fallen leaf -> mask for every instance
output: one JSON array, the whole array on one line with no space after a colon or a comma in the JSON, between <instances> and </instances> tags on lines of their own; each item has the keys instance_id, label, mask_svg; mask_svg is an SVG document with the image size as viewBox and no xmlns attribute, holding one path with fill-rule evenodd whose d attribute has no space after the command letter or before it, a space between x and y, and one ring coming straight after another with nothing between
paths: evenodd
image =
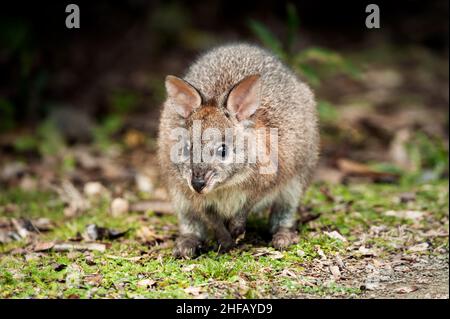
<instances>
[{"instance_id":1,"label":"fallen leaf","mask_svg":"<svg viewBox=\"0 0 450 319\"><path fill-rule=\"evenodd\" d=\"M329 267L329 269L334 278L334 279L338 280L341 276L341 273L338 266L333 265Z\"/></svg>"},{"instance_id":2,"label":"fallen leaf","mask_svg":"<svg viewBox=\"0 0 450 319\"><path fill-rule=\"evenodd\" d=\"M59 195L61 200L67 205L64 211L65 216L70 217L76 216L76 215L85 211L90 208L90 204L77 189L71 182L67 180L63 180L60 187L53 186L53 188Z\"/></svg>"},{"instance_id":3,"label":"fallen leaf","mask_svg":"<svg viewBox=\"0 0 450 319\"><path fill-rule=\"evenodd\" d=\"M84 282L89 285L94 286L98 286L101 284L103 277L101 274L91 274L93 275L88 275L84 277Z\"/></svg>"},{"instance_id":4,"label":"fallen leaf","mask_svg":"<svg viewBox=\"0 0 450 319\"><path fill-rule=\"evenodd\" d=\"M184 289L184 290L187 294L195 296L199 296L202 292L202 288L201 287L197 287L192 286L185 288Z\"/></svg>"},{"instance_id":5,"label":"fallen leaf","mask_svg":"<svg viewBox=\"0 0 450 319\"><path fill-rule=\"evenodd\" d=\"M153 280L149 279L144 279L137 282L137 286L141 288L152 288L157 283Z\"/></svg>"},{"instance_id":6,"label":"fallen leaf","mask_svg":"<svg viewBox=\"0 0 450 319\"><path fill-rule=\"evenodd\" d=\"M119 231L112 229L96 226L98 225L92 224L88 224L90 225L87 225L84 232L81 236L87 241L93 241L106 239L111 240L119 238L125 235L128 231L129 230L123 231Z\"/></svg>"},{"instance_id":7,"label":"fallen leaf","mask_svg":"<svg viewBox=\"0 0 450 319\"><path fill-rule=\"evenodd\" d=\"M408 250L414 252L422 252L428 250L429 244L425 242L420 244L419 244L409 247Z\"/></svg>"},{"instance_id":8,"label":"fallen leaf","mask_svg":"<svg viewBox=\"0 0 450 319\"><path fill-rule=\"evenodd\" d=\"M181 270L184 272L190 272L194 269L198 267L199 266L195 264L191 264L191 265L184 266Z\"/></svg>"},{"instance_id":9,"label":"fallen leaf","mask_svg":"<svg viewBox=\"0 0 450 319\"><path fill-rule=\"evenodd\" d=\"M347 239L340 234L339 232L335 231L329 232L325 231L324 233L329 237L333 239L335 239L343 242L347 242Z\"/></svg>"},{"instance_id":10,"label":"fallen leaf","mask_svg":"<svg viewBox=\"0 0 450 319\"><path fill-rule=\"evenodd\" d=\"M39 242L35 244L34 245L32 249L32 250L36 252L43 251L47 251L53 248L55 244L54 242Z\"/></svg>"},{"instance_id":11,"label":"fallen leaf","mask_svg":"<svg viewBox=\"0 0 450 319\"><path fill-rule=\"evenodd\" d=\"M42 257L42 254L32 252L30 253L26 253L24 256L25 261L29 262L38 260L40 260L38 259Z\"/></svg>"},{"instance_id":12,"label":"fallen leaf","mask_svg":"<svg viewBox=\"0 0 450 319\"><path fill-rule=\"evenodd\" d=\"M11 221L16 230L17 234L23 239L29 236L30 232L29 231L24 225L23 223L14 218L10 220Z\"/></svg>"},{"instance_id":13,"label":"fallen leaf","mask_svg":"<svg viewBox=\"0 0 450 319\"><path fill-rule=\"evenodd\" d=\"M249 287L246 280L244 278L240 277L238 279L238 287L239 295L244 296L247 294L250 288Z\"/></svg>"},{"instance_id":14,"label":"fallen leaf","mask_svg":"<svg viewBox=\"0 0 450 319\"><path fill-rule=\"evenodd\" d=\"M274 250L271 250L267 248L257 248L256 250L255 248L255 253L252 255L256 257L263 256L267 256L272 259L281 259L285 256L284 255L282 252Z\"/></svg>"},{"instance_id":15,"label":"fallen leaf","mask_svg":"<svg viewBox=\"0 0 450 319\"><path fill-rule=\"evenodd\" d=\"M137 261L143 258L143 256L126 257L121 256L109 255L105 255L105 257L113 259L132 261Z\"/></svg>"},{"instance_id":16,"label":"fallen leaf","mask_svg":"<svg viewBox=\"0 0 450 319\"><path fill-rule=\"evenodd\" d=\"M283 271L279 274L282 276L294 278L297 278L297 275L291 270L287 269L283 269Z\"/></svg>"},{"instance_id":17,"label":"fallen leaf","mask_svg":"<svg viewBox=\"0 0 450 319\"><path fill-rule=\"evenodd\" d=\"M167 238L166 236L157 234L154 230L147 226L141 226L136 232L136 236L138 240L144 243L154 244L157 241L162 241L166 239Z\"/></svg>"},{"instance_id":18,"label":"fallen leaf","mask_svg":"<svg viewBox=\"0 0 450 319\"><path fill-rule=\"evenodd\" d=\"M422 235L425 237L448 237L449 235L448 231L440 231L433 229L431 229Z\"/></svg>"},{"instance_id":19,"label":"fallen leaf","mask_svg":"<svg viewBox=\"0 0 450 319\"><path fill-rule=\"evenodd\" d=\"M335 202L335 198L334 197L331 193L330 189L327 187L321 187L320 190L320 192L324 195L327 200L327 201L332 203Z\"/></svg>"},{"instance_id":20,"label":"fallen leaf","mask_svg":"<svg viewBox=\"0 0 450 319\"><path fill-rule=\"evenodd\" d=\"M53 248L54 251L71 251L75 250L80 251L96 251L103 252L107 249L105 244L97 243L60 243L54 245Z\"/></svg>"},{"instance_id":21,"label":"fallen leaf","mask_svg":"<svg viewBox=\"0 0 450 319\"><path fill-rule=\"evenodd\" d=\"M366 248L364 245L359 247L358 252L365 256L377 256L377 254L374 249Z\"/></svg>"},{"instance_id":22,"label":"fallen leaf","mask_svg":"<svg viewBox=\"0 0 450 319\"><path fill-rule=\"evenodd\" d=\"M54 227L54 226L51 220L47 218L39 218L37 219L32 221L32 224L40 231L48 231L53 229Z\"/></svg>"},{"instance_id":23,"label":"fallen leaf","mask_svg":"<svg viewBox=\"0 0 450 319\"><path fill-rule=\"evenodd\" d=\"M404 294L413 292L418 290L418 287L412 286L404 286L406 287L401 287L394 289L394 292L400 294Z\"/></svg>"},{"instance_id":24,"label":"fallen leaf","mask_svg":"<svg viewBox=\"0 0 450 319\"><path fill-rule=\"evenodd\" d=\"M407 219L415 221L421 220L424 216L425 213L421 211L414 211L410 210L404 211L398 211L390 210L383 213L387 216L391 216L403 219Z\"/></svg>"},{"instance_id":25,"label":"fallen leaf","mask_svg":"<svg viewBox=\"0 0 450 319\"><path fill-rule=\"evenodd\" d=\"M316 245L315 248L316 251L321 258L322 259L326 260L327 258L325 254L322 250L321 247Z\"/></svg>"},{"instance_id":26,"label":"fallen leaf","mask_svg":"<svg viewBox=\"0 0 450 319\"><path fill-rule=\"evenodd\" d=\"M337 165L340 170L347 176L364 177L370 178L376 181L392 182L397 180L399 176L395 174L384 172L380 172L375 170L364 164L360 163L347 159L341 159L343 158L337 160Z\"/></svg>"},{"instance_id":27,"label":"fallen leaf","mask_svg":"<svg viewBox=\"0 0 450 319\"><path fill-rule=\"evenodd\" d=\"M341 268L339 269L345 269L346 267L341 257L337 254L335 257L337 265Z\"/></svg>"}]
</instances>

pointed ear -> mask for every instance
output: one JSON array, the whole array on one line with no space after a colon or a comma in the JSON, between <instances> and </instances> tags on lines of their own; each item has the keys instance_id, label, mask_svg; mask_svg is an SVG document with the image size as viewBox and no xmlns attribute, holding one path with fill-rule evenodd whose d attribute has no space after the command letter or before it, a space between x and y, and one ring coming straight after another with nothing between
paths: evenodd
<instances>
[{"instance_id":1,"label":"pointed ear","mask_svg":"<svg viewBox=\"0 0 450 319\"><path fill-rule=\"evenodd\" d=\"M260 98L261 84L260 75L252 75L245 78L234 87L231 91L228 97L227 103L227 107L230 112L236 115L237 119L240 121L247 119L255 113L260 104Z\"/></svg>"},{"instance_id":2,"label":"pointed ear","mask_svg":"<svg viewBox=\"0 0 450 319\"><path fill-rule=\"evenodd\" d=\"M191 85L187 82L175 76L168 75L165 81L165 85L168 97L172 102L173 107L178 114L185 118L189 116L194 109L200 107L201 103L201 97L198 91Z\"/></svg>"}]
</instances>

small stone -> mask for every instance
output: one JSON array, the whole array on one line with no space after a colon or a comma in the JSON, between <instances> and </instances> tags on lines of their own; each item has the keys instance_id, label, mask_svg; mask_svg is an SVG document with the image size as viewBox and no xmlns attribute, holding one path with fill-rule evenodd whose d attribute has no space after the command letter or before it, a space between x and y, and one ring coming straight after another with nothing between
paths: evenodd
<instances>
[{"instance_id":1,"label":"small stone","mask_svg":"<svg viewBox=\"0 0 450 319\"><path fill-rule=\"evenodd\" d=\"M303 250L299 249L296 251L297 256L302 257L304 257L306 254Z\"/></svg>"},{"instance_id":2,"label":"small stone","mask_svg":"<svg viewBox=\"0 0 450 319\"><path fill-rule=\"evenodd\" d=\"M37 181L31 177L29 176L24 176L21 180L19 186L23 191L35 191L37 187Z\"/></svg>"},{"instance_id":3,"label":"small stone","mask_svg":"<svg viewBox=\"0 0 450 319\"><path fill-rule=\"evenodd\" d=\"M124 215L129 212L129 203L126 199L120 198L116 198L112 201L111 206L111 215L114 217L116 217Z\"/></svg>"},{"instance_id":4,"label":"small stone","mask_svg":"<svg viewBox=\"0 0 450 319\"><path fill-rule=\"evenodd\" d=\"M100 195L104 192L104 188L102 184L98 182L89 182L84 185L84 192L86 196L91 197Z\"/></svg>"},{"instance_id":5,"label":"small stone","mask_svg":"<svg viewBox=\"0 0 450 319\"><path fill-rule=\"evenodd\" d=\"M150 193L153 191L154 187L154 186L150 178L147 176L143 174L138 174L135 176L135 180L137 188L140 192L145 193Z\"/></svg>"}]
</instances>

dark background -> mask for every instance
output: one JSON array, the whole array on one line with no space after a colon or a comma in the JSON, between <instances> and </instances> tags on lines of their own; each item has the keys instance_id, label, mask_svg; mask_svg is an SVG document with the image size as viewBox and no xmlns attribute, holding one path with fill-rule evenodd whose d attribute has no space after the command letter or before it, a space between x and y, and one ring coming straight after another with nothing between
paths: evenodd
<instances>
[{"instance_id":1,"label":"dark background","mask_svg":"<svg viewBox=\"0 0 450 319\"><path fill-rule=\"evenodd\" d=\"M255 38L248 26L249 18L261 21L277 34L281 34L286 14L286 2L282 1L158 1L131 0L133 1L11 1L3 3L0 13L0 72L1 76L0 95L15 104L14 119L20 121L36 121L47 113L52 103L68 102L99 117L108 107L101 95L107 90L110 82L123 81L125 85L134 85L127 77L137 69L154 73L156 78L167 73L180 73L197 53L212 44L230 41L245 40L255 42ZM394 43L400 46L418 45L423 46L442 56L448 56L448 1L376 1L381 10L381 30L373 30L365 28L366 9L367 1L294 1L300 20L301 38L295 46L300 49L312 44L333 49L358 50L378 46L384 43ZM72 2L79 4L81 13L81 29L67 29L65 25L65 6ZM144 105L150 110L156 105Z\"/></svg>"}]
</instances>

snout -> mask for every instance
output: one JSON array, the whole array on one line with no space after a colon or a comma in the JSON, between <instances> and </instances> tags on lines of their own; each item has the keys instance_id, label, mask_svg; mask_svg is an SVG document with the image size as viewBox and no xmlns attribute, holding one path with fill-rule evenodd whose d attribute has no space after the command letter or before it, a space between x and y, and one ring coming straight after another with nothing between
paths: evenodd
<instances>
[{"instance_id":1,"label":"snout","mask_svg":"<svg viewBox=\"0 0 450 319\"><path fill-rule=\"evenodd\" d=\"M191 182L191 184L195 191L199 193L203 190L206 185L205 179L203 178L193 178Z\"/></svg>"},{"instance_id":2,"label":"snout","mask_svg":"<svg viewBox=\"0 0 450 319\"><path fill-rule=\"evenodd\" d=\"M207 173L203 175L199 175L197 174L192 176L191 183L192 189L199 193L199 194L206 193L211 190L214 184L214 180L215 174L212 170L207 172Z\"/></svg>"}]
</instances>

